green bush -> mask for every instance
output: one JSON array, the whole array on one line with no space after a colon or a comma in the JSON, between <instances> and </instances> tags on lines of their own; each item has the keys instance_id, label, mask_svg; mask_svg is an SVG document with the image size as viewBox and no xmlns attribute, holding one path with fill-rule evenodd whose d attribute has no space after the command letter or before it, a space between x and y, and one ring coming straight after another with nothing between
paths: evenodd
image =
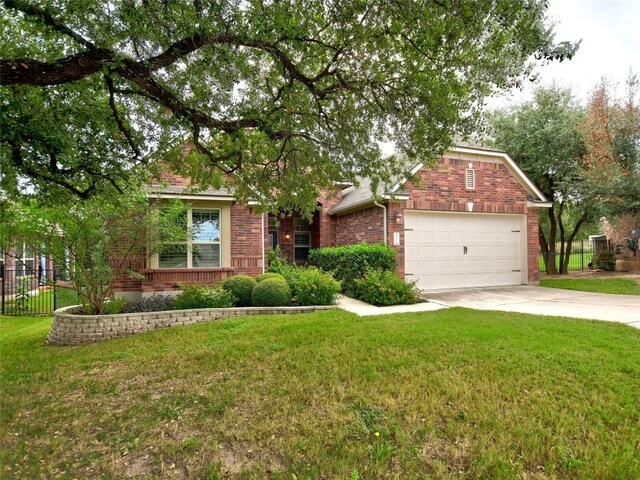
<instances>
[{"instance_id":1,"label":"green bush","mask_svg":"<svg viewBox=\"0 0 640 480\"><path fill-rule=\"evenodd\" d=\"M249 276L245 275L237 275L226 278L222 285L223 289L233 294L236 299L236 306L251 306L251 297L252 291L256 284L256 280Z\"/></svg>"},{"instance_id":2,"label":"green bush","mask_svg":"<svg viewBox=\"0 0 640 480\"><path fill-rule=\"evenodd\" d=\"M177 310L185 309L206 308L226 308L234 306L236 299L232 293L219 287L198 285L179 284L182 291L174 299L173 304L173 308Z\"/></svg>"},{"instance_id":3,"label":"green bush","mask_svg":"<svg viewBox=\"0 0 640 480\"><path fill-rule=\"evenodd\" d=\"M292 295L291 289L284 280L274 278L270 279L267 279L259 283L257 283L252 292L252 304L255 306L286 306L291 305Z\"/></svg>"},{"instance_id":4,"label":"green bush","mask_svg":"<svg viewBox=\"0 0 640 480\"><path fill-rule=\"evenodd\" d=\"M312 267L306 268L298 268L295 277L295 294L297 302L301 305L331 305L336 303L337 297L341 287L340 282L336 281L331 274L324 272L317 268Z\"/></svg>"},{"instance_id":5,"label":"green bush","mask_svg":"<svg viewBox=\"0 0 640 480\"><path fill-rule=\"evenodd\" d=\"M393 271L369 270L362 279L355 280L355 294L357 298L365 302L378 306L382 306L404 304L412 304L421 302L414 283L407 283L397 276Z\"/></svg>"},{"instance_id":6,"label":"green bush","mask_svg":"<svg viewBox=\"0 0 640 480\"><path fill-rule=\"evenodd\" d=\"M593 258L593 263L596 268L605 270L610 271L614 271L616 263L616 256L614 252L610 250L606 249L602 249L595 254Z\"/></svg>"},{"instance_id":7,"label":"green bush","mask_svg":"<svg viewBox=\"0 0 640 480\"><path fill-rule=\"evenodd\" d=\"M280 267L284 265L288 265L288 263L278 244L273 248L269 248L267 257L268 263L268 272L278 272Z\"/></svg>"},{"instance_id":8,"label":"green bush","mask_svg":"<svg viewBox=\"0 0 640 480\"><path fill-rule=\"evenodd\" d=\"M284 280L286 281L283 275L278 273L272 272L266 272L255 277L255 281L259 283L267 279L275 278L279 279Z\"/></svg>"},{"instance_id":9,"label":"green bush","mask_svg":"<svg viewBox=\"0 0 640 480\"><path fill-rule=\"evenodd\" d=\"M122 309L127 303L124 298L117 298L113 297L103 304L103 309L102 314L110 315L113 314L117 314L122 313Z\"/></svg>"},{"instance_id":10,"label":"green bush","mask_svg":"<svg viewBox=\"0 0 640 480\"><path fill-rule=\"evenodd\" d=\"M355 280L363 277L368 270L396 271L396 250L384 244L361 244L355 245L314 249L309 252L308 261L310 265L316 266L327 272L331 272L336 279L340 281L344 292L352 293L355 286Z\"/></svg>"}]
</instances>

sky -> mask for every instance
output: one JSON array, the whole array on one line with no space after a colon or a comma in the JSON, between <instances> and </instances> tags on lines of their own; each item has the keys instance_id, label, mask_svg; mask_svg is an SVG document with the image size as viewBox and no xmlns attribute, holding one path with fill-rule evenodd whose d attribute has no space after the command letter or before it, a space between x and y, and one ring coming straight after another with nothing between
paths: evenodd
<instances>
[{"instance_id":1,"label":"sky","mask_svg":"<svg viewBox=\"0 0 640 480\"><path fill-rule=\"evenodd\" d=\"M550 0L549 11L549 18L556 23L556 41L582 41L580 48L572 60L552 63L538 68L539 82L535 85L528 81L523 91L514 91L489 100L486 108L505 107L527 101L536 85L551 85L554 81L560 85L571 87L576 97L584 104L587 100L590 93L603 76L614 82L619 84L618 94L624 94L624 83L628 76L630 69L640 75L640 0Z\"/></svg>"}]
</instances>

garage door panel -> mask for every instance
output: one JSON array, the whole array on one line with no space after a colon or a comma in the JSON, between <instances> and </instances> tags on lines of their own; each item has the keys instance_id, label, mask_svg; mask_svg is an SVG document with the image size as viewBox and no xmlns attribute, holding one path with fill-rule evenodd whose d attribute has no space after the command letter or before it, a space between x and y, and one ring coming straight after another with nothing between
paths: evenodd
<instances>
[{"instance_id":1,"label":"garage door panel","mask_svg":"<svg viewBox=\"0 0 640 480\"><path fill-rule=\"evenodd\" d=\"M429 212L407 211L405 217L406 234L405 251L405 270L408 275L406 280L416 280L419 288L432 289L474 287L521 284L523 261L521 246L524 239L521 230L522 216L477 214L444 214Z\"/></svg>"}]
</instances>

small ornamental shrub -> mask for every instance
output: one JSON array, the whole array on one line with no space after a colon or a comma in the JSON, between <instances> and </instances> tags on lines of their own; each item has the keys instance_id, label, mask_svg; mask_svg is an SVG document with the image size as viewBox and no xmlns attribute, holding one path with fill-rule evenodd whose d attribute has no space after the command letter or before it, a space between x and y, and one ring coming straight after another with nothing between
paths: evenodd
<instances>
[{"instance_id":1,"label":"small ornamental shrub","mask_svg":"<svg viewBox=\"0 0 640 480\"><path fill-rule=\"evenodd\" d=\"M251 297L252 291L256 284L256 280L249 276L245 275L237 275L225 279L222 285L223 289L233 294L236 299L236 306L242 307L251 305Z\"/></svg>"},{"instance_id":2,"label":"small ornamental shrub","mask_svg":"<svg viewBox=\"0 0 640 480\"><path fill-rule=\"evenodd\" d=\"M286 306L291 305L292 295L291 289L284 280L272 278L273 279L267 279L259 283L253 288L252 297L252 304L255 306Z\"/></svg>"},{"instance_id":3,"label":"small ornamental shrub","mask_svg":"<svg viewBox=\"0 0 640 480\"><path fill-rule=\"evenodd\" d=\"M593 258L593 263L596 268L605 270L610 271L614 271L616 263L616 256L614 252L610 250L606 249L602 249L595 254Z\"/></svg>"},{"instance_id":4,"label":"small ornamental shrub","mask_svg":"<svg viewBox=\"0 0 640 480\"><path fill-rule=\"evenodd\" d=\"M139 300L127 302L120 311L120 313L129 313L148 312L172 310L174 299L171 295L154 295L152 296L143 298Z\"/></svg>"},{"instance_id":5,"label":"small ornamental shrub","mask_svg":"<svg viewBox=\"0 0 640 480\"><path fill-rule=\"evenodd\" d=\"M275 278L279 279L284 280L286 281L283 275L273 272L266 272L255 277L255 281L259 283L267 279Z\"/></svg>"},{"instance_id":6,"label":"small ornamental shrub","mask_svg":"<svg viewBox=\"0 0 640 480\"><path fill-rule=\"evenodd\" d=\"M173 303L173 308L177 310L184 309L209 308L226 308L233 307L236 301L235 296L230 292L219 287L196 285L179 284L182 292L175 297Z\"/></svg>"},{"instance_id":7,"label":"small ornamental shrub","mask_svg":"<svg viewBox=\"0 0 640 480\"><path fill-rule=\"evenodd\" d=\"M300 271L303 268L295 265L288 265L282 269L282 274L286 282L292 290L292 295L296 296L298 292L298 282Z\"/></svg>"},{"instance_id":8,"label":"small ornamental shrub","mask_svg":"<svg viewBox=\"0 0 640 480\"><path fill-rule=\"evenodd\" d=\"M297 302L301 305L331 305L336 303L337 295L340 291L340 282L336 281L331 274L322 271L313 267L308 268L299 268L295 280L295 294Z\"/></svg>"},{"instance_id":9,"label":"small ornamental shrub","mask_svg":"<svg viewBox=\"0 0 640 480\"><path fill-rule=\"evenodd\" d=\"M288 263L278 244L273 248L269 248L267 256L268 264L268 271L278 273L281 266L288 265Z\"/></svg>"},{"instance_id":10,"label":"small ornamental shrub","mask_svg":"<svg viewBox=\"0 0 640 480\"><path fill-rule=\"evenodd\" d=\"M126 300L123 298L111 298L103 304L103 308L102 313L107 315L116 314L122 313L122 309L126 304Z\"/></svg>"},{"instance_id":11,"label":"small ornamental shrub","mask_svg":"<svg viewBox=\"0 0 640 480\"><path fill-rule=\"evenodd\" d=\"M413 304L421 301L419 297L414 283L407 283L400 278L392 271L369 270L363 278L355 281L355 294L357 298L365 302L378 306L383 306L403 304Z\"/></svg>"},{"instance_id":12,"label":"small ornamental shrub","mask_svg":"<svg viewBox=\"0 0 640 480\"><path fill-rule=\"evenodd\" d=\"M308 261L309 265L317 266L323 270L332 273L335 278L341 282L343 292L352 293L355 286L355 280L363 277L368 270L395 271L396 265L396 250L384 244L363 244L315 249L309 252Z\"/></svg>"}]
</instances>

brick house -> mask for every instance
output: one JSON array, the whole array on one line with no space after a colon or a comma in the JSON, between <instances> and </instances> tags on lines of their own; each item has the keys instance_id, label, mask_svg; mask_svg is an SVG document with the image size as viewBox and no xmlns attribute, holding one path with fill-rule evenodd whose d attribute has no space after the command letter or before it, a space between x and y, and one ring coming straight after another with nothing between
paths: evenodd
<instances>
[{"instance_id":1,"label":"brick house","mask_svg":"<svg viewBox=\"0 0 640 480\"><path fill-rule=\"evenodd\" d=\"M602 229L606 238L616 254L616 270L623 271L640 271L640 214L627 214L614 219L612 222L607 219L603 219Z\"/></svg>"},{"instance_id":2,"label":"brick house","mask_svg":"<svg viewBox=\"0 0 640 480\"><path fill-rule=\"evenodd\" d=\"M232 190L224 189L187 193L188 180L169 174L163 178L165 186L153 185L151 196L159 199L180 198L191 203L187 223L203 234L196 234L188 245L179 245L174 255L157 255L142 269L143 279L125 279L114 288L118 294L138 295L175 289L177 282L213 282L235 274L257 275L266 268L266 255L269 247L278 245L291 262L304 263L310 248L361 243L387 243L397 250L397 273L408 280L415 281L420 289L435 289L529 284L539 281L537 208L549 208L550 203L504 151L460 145L451 149L432 168L418 164L413 167L410 179L398 178L394 184L379 186L374 196L366 178L358 186L337 184L335 194L318 197L318 208L311 223L297 216L279 218L257 212L256 205L244 205L235 201Z\"/></svg>"}]
</instances>

